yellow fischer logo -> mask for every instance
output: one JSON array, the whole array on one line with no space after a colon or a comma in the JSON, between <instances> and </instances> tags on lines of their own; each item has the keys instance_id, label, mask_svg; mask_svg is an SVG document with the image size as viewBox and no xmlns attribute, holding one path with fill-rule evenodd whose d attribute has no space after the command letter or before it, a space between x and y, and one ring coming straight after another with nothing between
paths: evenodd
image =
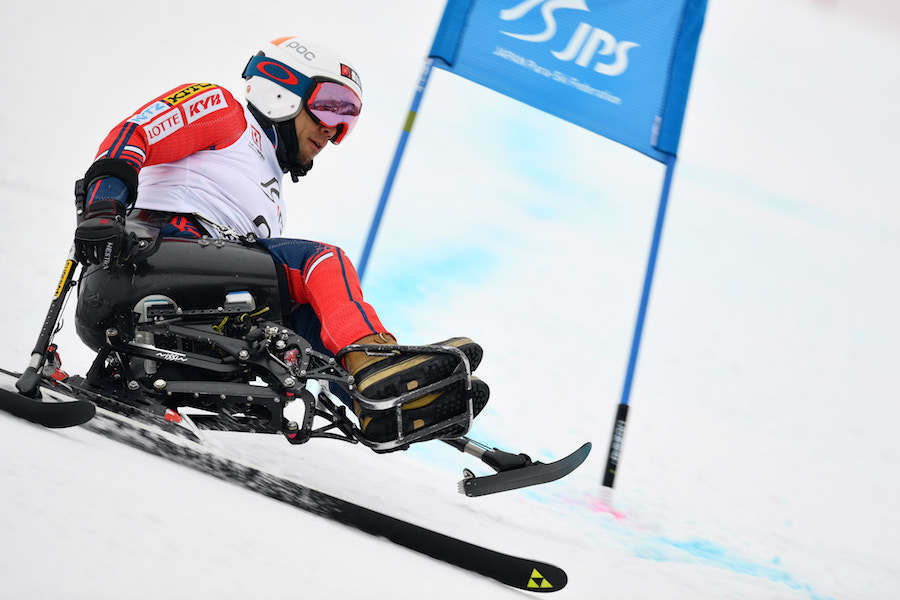
<instances>
[{"instance_id":1,"label":"yellow fischer logo","mask_svg":"<svg viewBox=\"0 0 900 600\"><path fill-rule=\"evenodd\" d=\"M534 588L545 589L549 589L554 587L548 580L541 575L537 569L533 569L531 576L527 585L527 588L534 589Z\"/></svg>"},{"instance_id":2,"label":"yellow fischer logo","mask_svg":"<svg viewBox=\"0 0 900 600\"><path fill-rule=\"evenodd\" d=\"M64 288L65 283L72 268L74 264L74 261L68 260L64 268L59 281L54 297L54 299L59 298Z\"/></svg>"},{"instance_id":3,"label":"yellow fischer logo","mask_svg":"<svg viewBox=\"0 0 900 600\"><path fill-rule=\"evenodd\" d=\"M214 87L214 84L210 83L197 83L183 88L162 99L171 106L175 106L195 95L209 88Z\"/></svg>"}]
</instances>

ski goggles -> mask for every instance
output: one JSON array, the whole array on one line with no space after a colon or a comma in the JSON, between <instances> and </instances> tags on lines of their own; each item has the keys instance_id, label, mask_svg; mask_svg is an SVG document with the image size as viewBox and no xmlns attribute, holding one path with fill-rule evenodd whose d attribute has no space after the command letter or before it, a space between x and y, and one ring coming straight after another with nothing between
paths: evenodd
<instances>
[{"instance_id":1,"label":"ski goggles","mask_svg":"<svg viewBox=\"0 0 900 600\"><path fill-rule=\"evenodd\" d=\"M330 140L337 145L352 129L358 120L362 106L362 101L354 91L342 83L323 77L307 77L284 63L261 54L251 57L242 75L245 79L254 76L259 76L274 82L301 98L304 107L316 123L328 127L337 127L337 132Z\"/></svg>"}]
</instances>

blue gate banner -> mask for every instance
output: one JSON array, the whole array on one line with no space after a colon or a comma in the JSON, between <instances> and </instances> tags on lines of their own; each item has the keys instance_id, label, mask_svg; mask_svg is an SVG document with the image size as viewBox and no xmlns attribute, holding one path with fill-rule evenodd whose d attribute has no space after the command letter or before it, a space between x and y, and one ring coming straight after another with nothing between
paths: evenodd
<instances>
[{"instance_id":1,"label":"blue gate banner","mask_svg":"<svg viewBox=\"0 0 900 600\"><path fill-rule=\"evenodd\" d=\"M623 144L662 162L677 152L696 51L708 0L448 0L430 55L435 65Z\"/></svg>"}]
</instances>

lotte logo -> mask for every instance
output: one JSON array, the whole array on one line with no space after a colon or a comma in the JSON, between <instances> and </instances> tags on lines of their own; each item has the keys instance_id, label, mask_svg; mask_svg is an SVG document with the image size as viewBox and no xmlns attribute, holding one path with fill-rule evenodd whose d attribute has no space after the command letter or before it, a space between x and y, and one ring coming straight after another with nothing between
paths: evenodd
<instances>
[{"instance_id":1,"label":"lotte logo","mask_svg":"<svg viewBox=\"0 0 900 600\"><path fill-rule=\"evenodd\" d=\"M606 62L598 58L593 68L595 72L610 76L619 76L628 69L628 51L640 45L630 41L618 41L612 34L583 21L578 25L565 47L551 53L558 59L565 62L574 61L578 66L587 67L595 56L607 57L615 54L613 63ZM514 7L500 11L500 18L505 21L515 21L522 18L536 7L540 6L545 28L542 32L534 34L521 34L502 31L503 34L526 42L541 43L552 40L556 35L558 26L553 11L565 8L590 12L584 0L525 0Z\"/></svg>"}]
</instances>

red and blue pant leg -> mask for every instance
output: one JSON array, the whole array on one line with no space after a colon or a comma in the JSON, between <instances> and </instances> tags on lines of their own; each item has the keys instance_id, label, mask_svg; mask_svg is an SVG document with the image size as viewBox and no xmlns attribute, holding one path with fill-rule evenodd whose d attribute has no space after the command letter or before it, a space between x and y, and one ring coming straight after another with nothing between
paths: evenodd
<instances>
[{"instance_id":1,"label":"red and blue pant leg","mask_svg":"<svg viewBox=\"0 0 900 600\"><path fill-rule=\"evenodd\" d=\"M388 332L381 323L373 307L364 301L359 278L352 263L339 247L318 242L285 238L272 238L258 240L273 256L278 264L286 271L290 298L299 305L291 315L295 331L310 342L319 351L323 348L332 354L368 335Z\"/></svg>"}]
</instances>

